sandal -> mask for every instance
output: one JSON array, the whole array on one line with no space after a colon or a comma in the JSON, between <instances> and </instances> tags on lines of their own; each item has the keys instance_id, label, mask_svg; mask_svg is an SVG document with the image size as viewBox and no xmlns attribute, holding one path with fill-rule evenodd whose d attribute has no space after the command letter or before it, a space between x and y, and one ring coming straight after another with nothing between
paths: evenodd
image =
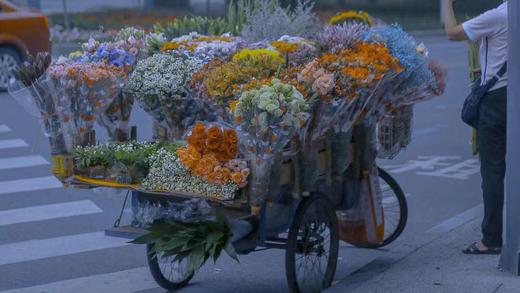
<instances>
[{"instance_id":1,"label":"sandal","mask_svg":"<svg viewBox=\"0 0 520 293\"><path fill-rule=\"evenodd\" d=\"M483 250L478 246L478 242L474 242L474 243L470 245L462 251L464 254L479 255L497 255L501 253L501 247L491 247L484 250Z\"/></svg>"}]
</instances>

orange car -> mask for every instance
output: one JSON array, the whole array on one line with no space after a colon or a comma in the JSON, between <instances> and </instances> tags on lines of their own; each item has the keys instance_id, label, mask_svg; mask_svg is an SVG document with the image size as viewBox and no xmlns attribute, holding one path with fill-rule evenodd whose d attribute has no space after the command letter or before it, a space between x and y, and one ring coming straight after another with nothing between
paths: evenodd
<instances>
[{"instance_id":1,"label":"orange car","mask_svg":"<svg viewBox=\"0 0 520 293\"><path fill-rule=\"evenodd\" d=\"M51 45L48 20L46 16L35 11L20 8L7 1L0 0L0 90L6 90L10 79L12 78L12 70L18 66L24 59L28 53L34 56L39 52L51 52Z\"/></svg>"}]
</instances>

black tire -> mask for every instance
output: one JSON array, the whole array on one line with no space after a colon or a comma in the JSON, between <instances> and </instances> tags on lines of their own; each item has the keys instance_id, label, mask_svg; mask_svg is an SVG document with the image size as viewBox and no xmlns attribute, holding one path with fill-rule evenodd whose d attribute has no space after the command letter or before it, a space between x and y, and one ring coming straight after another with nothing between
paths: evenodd
<instances>
[{"instance_id":1,"label":"black tire","mask_svg":"<svg viewBox=\"0 0 520 293\"><path fill-rule=\"evenodd\" d=\"M335 209L325 195L315 192L312 196L303 200L298 207L294 221L291 226L289 232L286 250L286 258L285 262L286 270L286 275L290 291L295 293L312 292L320 292L331 286L336 270L339 247L339 232ZM312 266L310 272L315 275L308 275L307 264ZM323 261L325 261L325 271L322 270ZM302 277L302 269L306 269ZM305 268L301 267L305 262Z\"/></svg>"},{"instance_id":2,"label":"black tire","mask_svg":"<svg viewBox=\"0 0 520 293\"><path fill-rule=\"evenodd\" d=\"M171 258L164 258L159 255L155 258L151 258L150 255L151 246L150 243L147 247L147 256L149 268L152 275L154 279L160 287L170 291L174 291L182 288L186 286L193 277L194 273L188 273L185 267L186 271L177 278L172 275L174 263L167 260ZM170 268L170 274L165 275L165 267ZM186 266L186 262L178 265L182 266Z\"/></svg>"},{"instance_id":3,"label":"black tire","mask_svg":"<svg viewBox=\"0 0 520 293\"><path fill-rule=\"evenodd\" d=\"M408 209L406 197L403 191L397 182L389 173L379 167L378 169L379 176L384 184L382 187L383 197L383 212L385 216L385 234L383 242L379 243L353 244L357 247L374 249L383 247L393 242L401 235L405 228L408 216ZM397 220L391 222L391 214L397 215ZM396 207L398 211L393 210ZM385 192L389 193L385 196ZM386 207L385 204L385 199L386 201ZM389 228L387 232L387 227ZM387 225L392 224L394 225Z\"/></svg>"},{"instance_id":4,"label":"black tire","mask_svg":"<svg viewBox=\"0 0 520 293\"><path fill-rule=\"evenodd\" d=\"M15 76L12 75L12 71L16 68L21 64L22 60L18 52L12 48L6 47L0 47L0 92L7 91L8 87L9 80Z\"/></svg>"}]
</instances>

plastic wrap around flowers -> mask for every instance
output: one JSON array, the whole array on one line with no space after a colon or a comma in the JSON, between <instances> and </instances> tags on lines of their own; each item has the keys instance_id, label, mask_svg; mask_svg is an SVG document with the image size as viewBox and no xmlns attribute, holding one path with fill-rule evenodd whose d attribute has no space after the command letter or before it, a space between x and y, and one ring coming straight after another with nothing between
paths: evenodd
<instances>
[{"instance_id":1,"label":"plastic wrap around flowers","mask_svg":"<svg viewBox=\"0 0 520 293\"><path fill-rule=\"evenodd\" d=\"M160 53L139 62L129 79L125 87L124 92L135 97L142 108L153 118L155 122L167 129L169 133L168 138L177 139L181 138L185 130L194 123L197 118L197 114L200 108L195 100L191 99L186 86L193 73L201 67L201 60L183 55L166 54Z\"/></svg>"},{"instance_id":2,"label":"plastic wrap around flowers","mask_svg":"<svg viewBox=\"0 0 520 293\"><path fill-rule=\"evenodd\" d=\"M118 96L120 92L120 88L121 81L124 76L124 72L119 68L102 63L93 63L87 64L75 62L68 60L59 60L49 68L48 75L54 91L57 100L58 110L61 116L70 141L68 148L70 151L76 145L83 145L91 143L86 136L93 128L96 119L102 126L109 127L107 124L106 111Z\"/></svg>"},{"instance_id":3,"label":"plastic wrap around flowers","mask_svg":"<svg viewBox=\"0 0 520 293\"><path fill-rule=\"evenodd\" d=\"M275 79L269 84L243 93L234 106L234 116L238 127L238 131L243 152L249 160L252 172L250 183L250 204L257 207L262 205L268 195L271 172L274 156L282 151L287 144L302 127L309 116L308 112L309 108L308 102L304 97L294 86L282 83Z\"/></svg>"}]
</instances>

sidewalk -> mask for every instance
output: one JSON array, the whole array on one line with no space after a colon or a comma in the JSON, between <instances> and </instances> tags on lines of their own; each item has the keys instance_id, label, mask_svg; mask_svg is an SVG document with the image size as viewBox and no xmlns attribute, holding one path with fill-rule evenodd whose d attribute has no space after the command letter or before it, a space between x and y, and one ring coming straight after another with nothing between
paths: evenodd
<instances>
[{"instance_id":1,"label":"sidewalk","mask_svg":"<svg viewBox=\"0 0 520 293\"><path fill-rule=\"evenodd\" d=\"M349 292L354 293L392 293L396 292L445 293L520 293L520 277L513 276L508 272L502 272L497 269L499 256L474 256L461 254L461 248L479 238L480 220L474 220L448 233L417 249L392 265L385 268L379 273L372 277L363 279L355 275L363 275L363 272L358 272L334 285L326 292L331 293ZM393 249L389 249L390 254Z\"/></svg>"}]
</instances>

